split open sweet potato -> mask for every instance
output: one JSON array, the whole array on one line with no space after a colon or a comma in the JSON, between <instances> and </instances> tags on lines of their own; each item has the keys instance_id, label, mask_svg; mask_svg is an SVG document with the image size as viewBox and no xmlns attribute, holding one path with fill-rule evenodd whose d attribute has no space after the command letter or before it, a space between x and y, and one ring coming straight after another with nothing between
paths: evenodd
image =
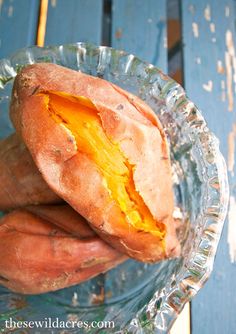
<instances>
[{"instance_id":1,"label":"split open sweet potato","mask_svg":"<svg viewBox=\"0 0 236 334\"><path fill-rule=\"evenodd\" d=\"M42 177L31 156L31 155L19 136L14 134L1 141L0 142L0 210L7 210L28 205L37 204L41 204L56 203L62 201L48 186Z\"/></svg>"},{"instance_id":2,"label":"split open sweet potato","mask_svg":"<svg viewBox=\"0 0 236 334\"><path fill-rule=\"evenodd\" d=\"M172 216L174 204L172 186L171 167L167 141L161 125L155 114L144 102L113 84L103 80L53 64L41 64L28 65L16 77L13 90L11 108L11 117L17 131L22 137L42 175L49 186L57 195L66 201L90 223L92 228L104 239L119 250L138 260L152 262L179 254L179 243L176 237L174 221Z\"/></svg>"},{"instance_id":3,"label":"split open sweet potato","mask_svg":"<svg viewBox=\"0 0 236 334\"><path fill-rule=\"evenodd\" d=\"M0 283L13 291L25 294L37 294L56 290L76 284L80 283L112 268L125 260L125 256L119 253L97 236L82 217L66 204L61 206L33 206L17 210L12 212L0 219Z\"/></svg>"}]
</instances>

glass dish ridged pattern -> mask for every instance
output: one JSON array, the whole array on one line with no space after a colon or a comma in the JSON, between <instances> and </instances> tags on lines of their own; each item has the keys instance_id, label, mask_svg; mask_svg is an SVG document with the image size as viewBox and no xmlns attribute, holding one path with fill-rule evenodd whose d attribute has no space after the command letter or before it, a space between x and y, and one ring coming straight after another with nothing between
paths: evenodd
<instances>
[{"instance_id":1,"label":"glass dish ridged pattern","mask_svg":"<svg viewBox=\"0 0 236 334\"><path fill-rule=\"evenodd\" d=\"M180 225L178 234L182 242L182 256L177 259L166 261L153 265L149 265L130 260L107 273L77 286L51 293L35 296L24 296L13 293L4 288L0 288L0 321L2 325L7 318L27 320L41 320L47 317L58 317L62 320L80 320L84 321L113 320L116 328L104 330L108 333L167 333L186 302L192 299L208 278L212 270L215 255L227 210L228 198L227 174L224 160L220 152L217 138L209 131L201 113L193 103L188 100L182 87L155 67L140 60L134 56L108 47L98 47L84 43L69 44L42 48L33 47L20 50L8 58L0 60L0 110L1 138L14 131L8 117L8 109L14 77L23 66L39 62L51 62L106 79L139 96L149 104L157 114L163 125L169 142L173 171L176 210ZM97 333L99 329L88 329L70 329L70 333ZM52 333L62 333L63 331L54 329Z\"/></svg>"}]
</instances>

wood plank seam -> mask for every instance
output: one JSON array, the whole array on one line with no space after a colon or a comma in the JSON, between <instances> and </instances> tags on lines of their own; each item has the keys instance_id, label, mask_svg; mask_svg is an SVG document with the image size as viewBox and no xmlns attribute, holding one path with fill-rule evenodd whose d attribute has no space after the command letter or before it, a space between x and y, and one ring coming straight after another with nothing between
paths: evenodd
<instances>
[{"instance_id":1,"label":"wood plank seam","mask_svg":"<svg viewBox=\"0 0 236 334\"><path fill-rule=\"evenodd\" d=\"M44 46L45 35L46 31L47 16L48 8L48 0L41 0L40 5L39 19L38 26L37 34L37 38L36 42L37 46Z\"/></svg>"},{"instance_id":2,"label":"wood plank seam","mask_svg":"<svg viewBox=\"0 0 236 334\"><path fill-rule=\"evenodd\" d=\"M107 46L111 46L112 30L112 1L110 0L103 0L103 4L102 23L102 45Z\"/></svg>"}]
</instances>

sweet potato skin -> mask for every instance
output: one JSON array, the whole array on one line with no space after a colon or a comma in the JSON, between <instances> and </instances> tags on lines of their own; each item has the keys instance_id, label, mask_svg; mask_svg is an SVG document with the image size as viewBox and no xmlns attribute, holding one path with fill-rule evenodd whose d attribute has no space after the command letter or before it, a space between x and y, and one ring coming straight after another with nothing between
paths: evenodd
<instances>
[{"instance_id":1,"label":"sweet potato skin","mask_svg":"<svg viewBox=\"0 0 236 334\"><path fill-rule=\"evenodd\" d=\"M0 283L10 289L16 292L26 294L38 294L56 290L80 283L93 277L114 267L126 259L124 255L117 252L96 235L83 218L71 208L65 204L60 206L33 206L16 210L3 217L0 221L0 250L1 254L0 261Z\"/></svg>"},{"instance_id":2,"label":"sweet potato skin","mask_svg":"<svg viewBox=\"0 0 236 334\"><path fill-rule=\"evenodd\" d=\"M0 141L0 182L1 186L0 189L0 210L4 211L15 208L33 204L38 204L57 203L62 201L48 186L42 177L31 156L28 150L20 138L17 134L13 134L5 139Z\"/></svg>"},{"instance_id":3,"label":"sweet potato skin","mask_svg":"<svg viewBox=\"0 0 236 334\"><path fill-rule=\"evenodd\" d=\"M147 262L154 262L169 257L178 255L180 251L180 246L175 234L175 228L172 217L173 209L173 198L171 172L167 143L161 125L152 110L138 98L124 91L120 88L101 79L93 77L52 64L34 64L26 68L17 76L14 84L11 107L11 117L17 131L22 137L32 155L35 162L49 186L78 212L85 217L98 234L118 249L136 259ZM37 93L45 91L58 91L77 96L84 96L91 100L98 110L106 134L120 144L121 148L135 168L134 178L135 186L156 220L166 225L165 250L156 237L149 233L140 231L131 226L127 225L123 218L123 214L103 184L102 176L89 158L77 150L75 139L64 127L57 123L45 113L45 101L43 96Z\"/></svg>"}]
</instances>

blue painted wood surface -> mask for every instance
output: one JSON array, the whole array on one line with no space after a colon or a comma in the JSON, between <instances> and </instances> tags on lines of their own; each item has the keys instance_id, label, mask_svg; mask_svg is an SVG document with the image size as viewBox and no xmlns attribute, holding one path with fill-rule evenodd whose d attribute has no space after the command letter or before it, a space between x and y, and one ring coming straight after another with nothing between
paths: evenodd
<instances>
[{"instance_id":1,"label":"blue painted wood surface","mask_svg":"<svg viewBox=\"0 0 236 334\"><path fill-rule=\"evenodd\" d=\"M112 11L112 46L118 49L123 49L128 52L134 54L140 58L161 68L165 72L167 72L167 53L166 30L166 1L164 0L140 0L113 0Z\"/></svg>"},{"instance_id":2,"label":"blue painted wood surface","mask_svg":"<svg viewBox=\"0 0 236 334\"><path fill-rule=\"evenodd\" d=\"M0 2L0 59L6 57L6 58L11 54L17 51L17 50L26 46L34 45L36 40L37 29L40 0L4 0ZM13 131L11 123L9 119L7 110L8 108L8 100L2 100L0 107L0 139L6 136Z\"/></svg>"},{"instance_id":3,"label":"blue painted wood surface","mask_svg":"<svg viewBox=\"0 0 236 334\"><path fill-rule=\"evenodd\" d=\"M182 4L182 17L184 52L184 73L185 87L188 95L202 111L208 123L209 128L219 137L221 149L226 159L228 155L228 135L232 130L232 126L235 121L236 98L235 89L235 81L230 76L230 70L234 76L236 71L233 67L233 50L235 45L235 16L233 0L216 1L212 0L205 1L193 0L184 0ZM230 263L229 250L227 243L227 223L223 233L217 255L213 274L206 285L192 303L192 334L232 334L236 333L236 265ZM235 184L235 177L230 177L231 191ZM229 66L225 65L230 61Z\"/></svg>"},{"instance_id":4,"label":"blue painted wood surface","mask_svg":"<svg viewBox=\"0 0 236 334\"><path fill-rule=\"evenodd\" d=\"M36 40L37 27L38 21L39 6L40 0L2 0L0 3L0 59L6 57L17 50L26 46L34 45Z\"/></svg>"},{"instance_id":5,"label":"blue painted wood surface","mask_svg":"<svg viewBox=\"0 0 236 334\"><path fill-rule=\"evenodd\" d=\"M52 1L49 2L45 43L46 45L61 44L77 42L89 42L97 44L100 44L102 32L102 16L103 0L62 0Z\"/></svg>"}]
</instances>

